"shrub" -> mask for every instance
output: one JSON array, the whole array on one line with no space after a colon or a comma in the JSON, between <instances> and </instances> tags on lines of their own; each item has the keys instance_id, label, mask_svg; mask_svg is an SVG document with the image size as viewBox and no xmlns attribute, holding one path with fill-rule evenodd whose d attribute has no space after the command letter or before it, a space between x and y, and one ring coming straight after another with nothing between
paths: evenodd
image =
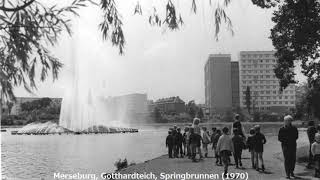
<instances>
[{"instance_id":1,"label":"shrub","mask_svg":"<svg viewBox=\"0 0 320 180\"><path fill-rule=\"evenodd\" d=\"M117 169L117 171L122 170L120 169L127 168L128 167L128 163L126 158L122 160L120 158L119 160L114 163L116 164L114 164Z\"/></svg>"}]
</instances>

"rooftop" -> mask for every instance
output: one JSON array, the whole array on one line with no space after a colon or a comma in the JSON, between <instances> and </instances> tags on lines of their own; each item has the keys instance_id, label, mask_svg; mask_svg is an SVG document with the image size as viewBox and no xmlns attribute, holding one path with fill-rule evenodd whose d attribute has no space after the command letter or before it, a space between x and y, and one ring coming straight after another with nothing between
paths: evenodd
<instances>
[{"instance_id":1,"label":"rooftop","mask_svg":"<svg viewBox=\"0 0 320 180\"><path fill-rule=\"evenodd\" d=\"M175 96L177 97L162 98L157 100L155 103L186 103L184 101L179 98L179 96Z\"/></svg>"}]
</instances>

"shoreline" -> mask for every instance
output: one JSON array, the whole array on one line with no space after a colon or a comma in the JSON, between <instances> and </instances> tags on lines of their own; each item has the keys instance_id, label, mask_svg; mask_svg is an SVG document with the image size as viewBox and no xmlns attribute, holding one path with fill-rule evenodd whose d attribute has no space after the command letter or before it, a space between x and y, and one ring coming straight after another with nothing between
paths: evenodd
<instances>
[{"instance_id":1,"label":"shoreline","mask_svg":"<svg viewBox=\"0 0 320 180\"><path fill-rule=\"evenodd\" d=\"M138 173L154 173L157 177L159 179L161 173L171 174L176 173L180 174L191 173L202 174L219 173L223 172L223 167L215 165L215 159L212 155L213 153L209 145L209 157L203 160L196 163L191 162L191 160L187 158L179 158L169 159L167 154L164 154L149 160L129 166L125 168L115 172L123 174ZM252 169L251 166L250 156L247 149L243 151L243 162L244 168L240 169L236 169L234 165L229 166L229 172L249 173L248 174L249 179L281 179L285 179L285 174L282 156L282 151L276 135L267 135L267 145L265 146L264 159L266 170L265 172L258 172ZM299 179L313 179L314 171L313 169L306 169L304 163L297 160L295 168L295 173ZM300 135L297 144L297 152L304 148L307 144L305 140L306 140L306 135L304 131L299 131ZM301 158L298 153L297 154L297 159ZM234 163L233 157L231 157L231 162Z\"/></svg>"}]
</instances>

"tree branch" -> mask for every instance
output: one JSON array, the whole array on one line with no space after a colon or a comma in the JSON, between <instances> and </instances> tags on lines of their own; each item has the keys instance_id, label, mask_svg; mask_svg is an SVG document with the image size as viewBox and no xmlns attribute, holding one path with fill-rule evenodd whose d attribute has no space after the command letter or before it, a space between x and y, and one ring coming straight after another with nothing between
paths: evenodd
<instances>
[{"instance_id":1,"label":"tree branch","mask_svg":"<svg viewBox=\"0 0 320 180\"><path fill-rule=\"evenodd\" d=\"M13 8L8 8L3 5L4 6L0 7L0 10L5 11L18 11L23 9L32 4L35 0L29 0L31 1L27 2L21 6L17 6Z\"/></svg>"}]
</instances>

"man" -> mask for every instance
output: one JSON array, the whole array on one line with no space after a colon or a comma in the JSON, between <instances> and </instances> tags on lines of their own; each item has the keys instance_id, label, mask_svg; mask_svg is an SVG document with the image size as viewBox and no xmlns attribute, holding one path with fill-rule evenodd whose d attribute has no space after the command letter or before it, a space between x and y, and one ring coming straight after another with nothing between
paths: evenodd
<instances>
[{"instance_id":1,"label":"man","mask_svg":"<svg viewBox=\"0 0 320 180\"><path fill-rule=\"evenodd\" d=\"M244 128L241 123L240 120L240 115L238 114L236 114L234 118L235 119L232 125L232 127L231 132L232 134L234 129L238 129L238 131L239 135L245 139L245 132Z\"/></svg>"},{"instance_id":2,"label":"man","mask_svg":"<svg viewBox=\"0 0 320 180\"><path fill-rule=\"evenodd\" d=\"M313 163L313 157L311 151L311 145L314 143L315 139L315 135L317 132L317 130L315 126L314 121L310 121L309 120L308 125L307 133L310 145L309 146L309 161L307 167L309 169L313 168L311 166Z\"/></svg>"},{"instance_id":3,"label":"man","mask_svg":"<svg viewBox=\"0 0 320 180\"><path fill-rule=\"evenodd\" d=\"M278 139L281 143L283 153L284 157L284 163L287 179L290 179L290 176L295 177L294 172L295 165L296 159L296 154L297 144L296 142L298 138L298 131L296 127L292 125L293 118L289 115L288 115L284 117L284 127L281 127L279 131L278 138Z\"/></svg>"}]
</instances>

